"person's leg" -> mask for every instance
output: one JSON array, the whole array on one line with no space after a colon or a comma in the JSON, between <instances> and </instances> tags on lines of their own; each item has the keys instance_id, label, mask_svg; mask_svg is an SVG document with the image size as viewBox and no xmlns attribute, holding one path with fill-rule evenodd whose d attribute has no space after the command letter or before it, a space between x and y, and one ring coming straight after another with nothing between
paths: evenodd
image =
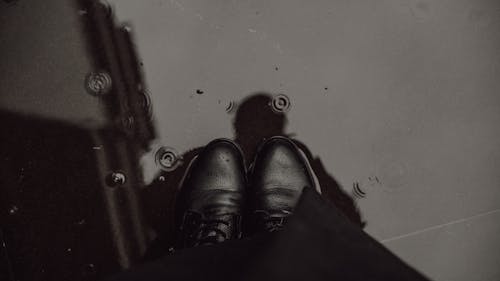
<instances>
[{"instance_id":1,"label":"person's leg","mask_svg":"<svg viewBox=\"0 0 500 281\"><path fill-rule=\"evenodd\" d=\"M323 199L306 158L292 140L282 137L274 137L264 142L257 154L251 170L249 193L252 221L256 222L251 227L251 232L281 230L269 248L258 258L253 261L246 280L409 280L425 280L425 278L405 264L343 215L335 206Z\"/></svg>"},{"instance_id":2,"label":"person's leg","mask_svg":"<svg viewBox=\"0 0 500 281\"><path fill-rule=\"evenodd\" d=\"M250 281L307 280L378 280L382 281L395 280L427 280L423 276L408 266L363 231L359 226L352 223L334 206L322 198L316 189L314 178L305 158L291 140L281 137L268 140L261 147L253 164L251 184L248 189L250 216L243 218L252 222L247 230L248 238L217 243L238 237L240 233L234 219L241 217L243 200L245 191L243 162L233 143L227 142L209 144L188 169L179 200L181 217L179 231L184 247L208 244L216 244L209 247L195 247L179 251L127 273L116 276L113 280L244 280Z\"/></svg>"},{"instance_id":3,"label":"person's leg","mask_svg":"<svg viewBox=\"0 0 500 281\"><path fill-rule=\"evenodd\" d=\"M177 248L186 248L201 245L220 243L227 240L241 237L241 222L246 184L246 177L244 160L240 148L233 142L226 139L219 139L209 143L197 157L192 160L181 183L180 190L176 202L176 225L178 236Z\"/></svg>"},{"instance_id":4,"label":"person's leg","mask_svg":"<svg viewBox=\"0 0 500 281\"><path fill-rule=\"evenodd\" d=\"M285 137L273 137L261 143L250 169L249 202L249 209L247 218L249 227L245 230L250 234L263 231L273 231L281 229L287 219L293 212L305 186L311 187L319 191L319 187L315 180L313 173L306 158L297 146L289 139Z\"/></svg>"}]
</instances>

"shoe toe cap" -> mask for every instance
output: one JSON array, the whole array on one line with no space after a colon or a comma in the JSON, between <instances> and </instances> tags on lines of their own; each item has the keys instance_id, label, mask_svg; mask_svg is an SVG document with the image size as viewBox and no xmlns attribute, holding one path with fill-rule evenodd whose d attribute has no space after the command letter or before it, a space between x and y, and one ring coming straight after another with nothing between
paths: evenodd
<instances>
[{"instance_id":1,"label":"shoe toe cap","mask_svg":"<svg viewBox=\"0 0 500 281\"><path fill-rule=\"evenodd\" d=\"M243 194L246 183L246 178L245 167L242 154L238 146L229 140L223 139L219 139L208 144L205 148L191 164L189 168L190 171L186 177L182 185L181 190L182 197L193 210L201 211L206 210L237 210L243 201Z\"/></svg>"},{"instance_id":2,"label":"shoe toe cap","mask_svg":"<svg viewBox=\"0 0 500 281\"><path fill-rule=\"evenodd\" d=\"M252 186L255 190L256 196L260 197L260 208L265 209L271 209L292 210L296 204L302 192L303 188L307 186L314 187L315 183L306 158L297 146L289 139L282 137L275 137L266 141L262 146L254 163L253 180Z\"/></svg>"}]
</instances>

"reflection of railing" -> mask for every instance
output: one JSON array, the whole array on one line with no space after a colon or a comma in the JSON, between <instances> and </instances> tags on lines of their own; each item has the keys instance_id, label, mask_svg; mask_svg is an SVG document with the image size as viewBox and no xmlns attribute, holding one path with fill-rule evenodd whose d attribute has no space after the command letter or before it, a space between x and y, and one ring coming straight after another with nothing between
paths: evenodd
<instances>
[{"instance_id":1,"label":"reflection of railing","mask_svg":"<svg viewBox=\"0 0 500 281\"><path fill-rule=\"evenodd\" d=\"M31 32L24 34L10 34L16 30L8 27L4 30L10 39L2 44L3 50L18 49L23 61L32 64L22 67L6 64L11 69L7 76L18 77L8 84L0 83L0 124L3 130L0 142L0 179L0 225L2 243L0 251L0 280L95 280L135 264L143 257L148 241L138 193L143 184L138 159L155 135L152 121L151 104L141 72L141 65L134 48L130 28L116 25L109 7L100 1L84 0L49 0L40 2L1 3L0 15L6 15L6 26L21 26ZM34 34L39 42L37 48L21 44ZM37 23L38 18L50 18L53 30Z\"/></svg>"},{"instance_id":2,"label":"reflection of railing","mask_svg":"<svg viewBox=\"0 0 500 281\"><path fill-rule=\"evenodd\" d=\"M87 88L96 87L100 90L110 88L108 95L113 97L107 100L107 111L115 121L116 128L120 128L145 149L147 148L149 141L154 138L154 131L151 119L151 103L142 77L141 66L133 42L131 34L131 28L127 26L115 27L112 15L108 7L101 2L87 1L81 1L88 12L84 15L88 18L86 33L90 43L97 54L91 54L94 58L94 69L100 72L94 75L95 79L88 79ZM102 95L94 95L98 98L106 98Z\"/></svg>"}]
</instances>

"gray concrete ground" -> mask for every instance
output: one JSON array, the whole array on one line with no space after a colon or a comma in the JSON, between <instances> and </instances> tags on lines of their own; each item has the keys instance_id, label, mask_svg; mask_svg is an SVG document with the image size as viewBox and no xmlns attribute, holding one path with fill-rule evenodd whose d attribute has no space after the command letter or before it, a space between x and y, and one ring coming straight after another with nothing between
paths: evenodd
<instances>
[{"instance_id":1,"label":"gray concrete ground","mask_svg":"<svg viewBox=\"0 0 500 281\"><path fill-rule=\"evenodd\" d=\"M133 27L153 103L160 144L170 146L181 152L200 146L217 137L233 137L233 113L226 113L226 107L258 92L287 95L291 101L287 131L306 144L315 156L320 157L327 170L350 195L357 185L356 201L367 224L365 230L387 246L396 254L435 280L500 280L500 125L500 2L491 0L468 1L464 0L423 1L403 0L364 1L286 0L274 1L112 0L115 11L120 21L128 21Z\"/></svg>"}]
</instances>

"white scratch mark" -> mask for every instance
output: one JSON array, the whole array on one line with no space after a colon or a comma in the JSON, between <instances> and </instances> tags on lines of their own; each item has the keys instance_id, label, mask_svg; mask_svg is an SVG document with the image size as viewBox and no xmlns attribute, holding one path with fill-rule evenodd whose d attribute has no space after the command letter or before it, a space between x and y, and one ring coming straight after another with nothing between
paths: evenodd
<instances>
[{"instance_id":1,"label":"white scratch mark","mask_svg":"<svg viewBox=\"0 0 500 281\"><path fill-rule=\"evenodd\" d=\"M275 43L274 46L274 47L278 52L282 54L283 53L283 49L282 51L281 47L279 43Z\"/></svg>"},{"instance_id":2,"label":"white scratch mark","mask_svg":"<svg viewBox=\"0 0 500 281\"><path fill-rule=\"evenodd\" d=\"M255 33L258 31L254 29L252 29L251 28L247 30L251 33Z\"/></svg>"},{"instance_id":3,"label":"white scratch mark","mask_svg":"<svg viewBox=\"0 0 500 281\"><path fill-rule=\"evenodd\" d=\"M456 224L465 222L470 220L489 215L495 213L500 212L500 209L494 209L496 210L489 211L472 216L452 221L446 223L433 226L416 231L386 239L380 241L383 243L389 242L393 241L412 236L426 232L437 229Z\"/></svg>"},{"instance_id":4,"label":"white scratch mark","mask_svg":"<svg viewBox=\"0 0 500 281\"><path fill-rule=\"evenodd\" d=\"M185 9L183 5L177 1L173 0L170 0L170 3L178 7L179 10L184 11Z\"/></svg>"}]
</instances>

